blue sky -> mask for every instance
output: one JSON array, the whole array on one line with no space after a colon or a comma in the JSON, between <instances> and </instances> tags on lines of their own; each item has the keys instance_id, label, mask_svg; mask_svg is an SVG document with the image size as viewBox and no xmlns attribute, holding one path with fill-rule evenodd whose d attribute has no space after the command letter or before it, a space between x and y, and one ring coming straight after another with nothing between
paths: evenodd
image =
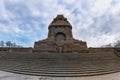
<instances>
[{"instance_id":1,"label":"blue sky","mask_svg":"<svg viewBox=\"0 0 120 80\"><path fill-rule=\"evenodd\" d=\"M57 14L64 14L64 16L68 18L68 19L72 25L73 29L73 36L77 39L85 41L87 41L88 46L97 47L105 44L112 43L118 40L120 40L120 0L0 0L0 40L9 41L15 42L22 45L26 47L33 47L34 43L34 41L36 41L47 38L48 28L48 26L54 17L56 17Z\"/></svg>"}]
</instances>

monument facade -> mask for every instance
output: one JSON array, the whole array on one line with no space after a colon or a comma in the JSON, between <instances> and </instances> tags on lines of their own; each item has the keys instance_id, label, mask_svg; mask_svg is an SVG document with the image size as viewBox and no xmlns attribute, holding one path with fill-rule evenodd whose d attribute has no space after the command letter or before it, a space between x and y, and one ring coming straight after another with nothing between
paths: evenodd
<instances>
[{"instance_id":1,"label":"monument facade","mask_svg":"<svg viewBox=\"0 0 120 80\"><path fill-rule=\"evenodd\" d=\"M79 40L74 39L73 37L72 30L72 26L67 19L68 18L66 18L62 15L57 15L57 17L53 19L53 20L49 26L48 28L49 30L48 37L47 39L35 42L34 49L35 53L36 52L42 51L47 52L45 51L50 52L57 52L61 53L68 52L87 52L88 50L87 51L87 46L86 42Z\"/></svg>"}]
</instances>

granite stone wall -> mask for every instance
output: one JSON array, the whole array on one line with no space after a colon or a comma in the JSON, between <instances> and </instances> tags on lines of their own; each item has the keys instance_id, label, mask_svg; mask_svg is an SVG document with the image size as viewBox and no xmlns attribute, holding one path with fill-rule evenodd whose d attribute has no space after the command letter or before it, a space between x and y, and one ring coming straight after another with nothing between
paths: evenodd
<instances>
[{"instance_id":1,"label":"granite stone wall","mask_svg":"<svg viewBox=\"0 0 120 80\"><path fill-rule=\"evenodd\" d=\"M35 52L33 50L35 49L30 47L31 48L12 48L4 47L0 47L0 53L7 52L11 53L12 52L26 52L30 53ZM99 53L104 52L114 52L114 48L103 48L97 47L99 48L91 48L93 47L87 49L88 51L86 52L93 53L98 53L101 52ZM72 50L68 52L74 51L77 52L78 51L80 53L85 52L80 49L79 48L79 51L77 47L76 50L70 49ZM39 53L41 51L42 53L43 50L38 50ZM48 51L46 51L46 52L47 52ZM83 52L80 52L81 51ZM44 52L45 52L45 51L44 51Z\"/></svg>"}]
</instances>

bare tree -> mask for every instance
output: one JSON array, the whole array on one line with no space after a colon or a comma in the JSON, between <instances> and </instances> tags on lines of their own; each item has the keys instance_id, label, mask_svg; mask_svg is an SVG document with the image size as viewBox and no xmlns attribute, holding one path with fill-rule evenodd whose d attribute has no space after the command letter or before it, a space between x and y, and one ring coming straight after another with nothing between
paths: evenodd
<instances>
[{"instance_id":1,"label":"bare tree","mask_svg":"<svg viewBox=\"0 0 120 80\"><path fill-rule=\"evenodd\" d=\"M5 41L0 41L0 47L9 47L18 48L22 48L24 46L19 45L14 42L9 41L3 42Z\"/></svg>"},{"instance_id":2,"label":"bare tree","mask_svg":"<svg viewBox=\"0 0 120 80\"><path fill-rule=\"evenodd\" d=\"M5 46L4 41L1 41L0 44L1 47L4 47Z\"/></svg>"},{"instance_id":3,"label":"bare tree","mask_svg":"<svg viewBox=\"0 0 120 80\"><path fill-rule=\"evenodd\" d=\"M11 43L12 45L11 41L7 41L6 44L7 47L11 47Z\"/></svg>"},{"instance_id":4,"label":"bare tree","mask_svg":"<svg viewBox=\"0 0 120 80\"><path fill-rule=\"evenodd\" d=\"M118 40L115 44L114 42L114 47L120 47L120 40Z\"/></svg>"}]
</instances>

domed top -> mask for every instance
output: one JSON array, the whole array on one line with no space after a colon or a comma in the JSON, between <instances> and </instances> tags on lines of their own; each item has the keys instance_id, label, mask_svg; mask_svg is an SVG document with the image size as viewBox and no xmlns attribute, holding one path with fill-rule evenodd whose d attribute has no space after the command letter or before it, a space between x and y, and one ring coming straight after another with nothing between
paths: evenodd
<instances>
[{"instance_id":1,"label":"domed top","mask_svg":"<svg viewBox=\"0 0 120 80\"><path fill-rule=\"evenodd\" d=\"M57 15L57 17L53 19L53 20L49 26L71 26L71 24L67 21L67 17L66 19L63 15L59 14L61 15Z\"/></svg>"}]
</instances>

